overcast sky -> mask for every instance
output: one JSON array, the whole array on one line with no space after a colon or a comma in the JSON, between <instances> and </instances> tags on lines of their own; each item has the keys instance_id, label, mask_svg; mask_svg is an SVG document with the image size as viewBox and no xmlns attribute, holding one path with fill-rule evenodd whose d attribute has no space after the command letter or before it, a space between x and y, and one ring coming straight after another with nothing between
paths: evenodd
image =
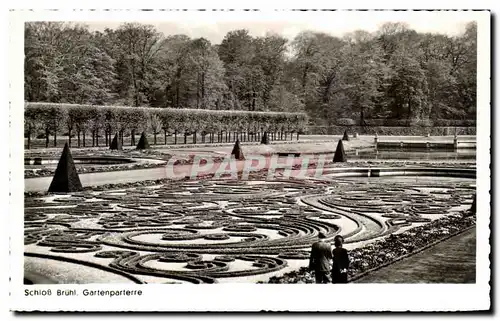
<instances>
[{"instance_id":1,"label":"overcast sky","mask_svg":"<svg viewBox=\"0 0 500 321\"><path fill-rule=\"evenodd\" d=\"M377 30L384 22L406 22L412 28L419 32L443 33L450 35L458 35L464 31L466 23L475 20L471 12L391 12L357 11L355 12L298 12L294 13L286 12L269 14L255 13L237 14L204 12L192 13L188 15L180 12L176 15L166 14L166 20L137 20L136 22L152 24L161 32L167 36L174 34L185 34L193 38L203 37L215 44L220 43L228 31L239 29L247 29L252 36L263 36L268 32L274 32L280 34L289 39L293 39L299 32L306 30L321 31L337 36L341 36L346 33L360 29L372 32ZM124 21L132 21L128 19L115 21L83 21L93 30L104 30L104 28L116 28Z\"/></svg>"}]
</instances>

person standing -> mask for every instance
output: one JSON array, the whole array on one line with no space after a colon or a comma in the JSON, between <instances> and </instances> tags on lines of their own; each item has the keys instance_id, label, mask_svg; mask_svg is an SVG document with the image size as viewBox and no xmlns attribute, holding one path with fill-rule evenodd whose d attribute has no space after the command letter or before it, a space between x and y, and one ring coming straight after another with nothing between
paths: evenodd
<instances>
[{"instance_id":1,"label":"person standing","mask_svg":"<svg viewBox=\"0 0 500 321\"><path fill-rule=\"evenodd\" d=\"M334 239L334 243L335 247L332 252L333 259L332 266L332 283L347 283L347 271L349 267L349 259L347 250L343 246L344 239L341 235L337 235Z\"/></svg>"},{"instance_id":2,"label":"person standing","mask_svg":"<svg viewBox=\"0 0 500 321\"><path fill-rule=\"evenodd\" d=\"M331 245L325 242L326 235L321 231L318 236L319 240L312 245L309 265L309 269L314 271L315 275L316 283L325 284L330 283L329 274L331 269L332 251Z\"/></svg>"}]
</instances>

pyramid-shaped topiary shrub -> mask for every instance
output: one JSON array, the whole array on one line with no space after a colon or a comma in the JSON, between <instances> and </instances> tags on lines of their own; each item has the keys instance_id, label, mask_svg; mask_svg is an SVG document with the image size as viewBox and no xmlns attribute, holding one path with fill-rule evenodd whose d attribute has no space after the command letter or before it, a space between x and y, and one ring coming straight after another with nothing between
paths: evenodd
<instances>
[{"instance_id":1,"label":"pyramid-shaped topiary shrub","mask_svg":"<svg viewBox=\"0 0 500 321\"><path fill-rule=\"evenodd\" d=\"M336 150L333 160L333 162L346 162L347 160L343 145L342 140L339 140Z\"/></svg>"},{"instance_id":2,"label":"pyramid-shaped topiary shrub","mask_svg":"<svg viewBox=\"0 0 500 321\"><path fill-rule=\"evenodd\" d=\"M347 130L345 130L343 135L342 140L347 141L349 141L349 136L347 132Z\"/></svg>"},{"instance_id":3,"label":"pyramid-shaped topiary shrub","mask_svg":"<svg viewBox=\"0 0 500 321\"><path fill-rule=\"evenodd\" d=\"M118 132L114 137L110 145L110 149L113 150L121 150L123 149L122 145L121 140L118 136Z\"/></svg>"},{"instance_id":4,"label":"pyramid-shaped topiary shrub","mask_svg":"<svg viewBox=\"0 0 500 321\"><path fill-rule=\"evenodd\" d=\"M140 139L137 145L136 149L141 150L149 149L150 147L149 143L148 142L147 137L145 133L146 132L142 132Z\"/></svg>"},{"instance_id":5,"label":"pyramid-shaped topiary shrub","mask_svg":"<svg viewBox=\"0 0 500 321\"><path fill-rule=\"evenodd\" d=\"M239 160L243 160L245 159L241 148L239 140L236 140L235 144L234 145L233 149L231 153L231 155L234 155L235 159Z\"/></svg>"},{"instance_id":6,"label":"pyramid-shaped topiary shrub","mask_svg":"<svg viewBox=\"0 0 500 321\"><path fill-rule=\"evenodd\" d=\"M473 198L473 201L470 208L470 212L474 214L476 214L476 201L477 195L475 194Z\"/></svg>"},{"instance_id":7,"label":"pyramid-shaped topiary shrub","mask_svg":"<svg viewBox=\"0 0 500 321\"><path fill-rule=\"evenodd\" d=\"M74 162L67 142L64 147L63 151L58 164L52 181L47 192L52 193L66 193L79 191L83 190L83 188L74 164Z\"/></svg>"},{"instance_id":8,"label":"pyramid-shaped topiary shrub","mask_svg":"<svg viewBox=\"0 0 500 321\"><path fill-rule=\"evenodd\" d=\"M265 132L264 133L261 140L261 144L266 144L266 145L270 143L269 138L267 131Z\"/></svg>"}]
</instances>

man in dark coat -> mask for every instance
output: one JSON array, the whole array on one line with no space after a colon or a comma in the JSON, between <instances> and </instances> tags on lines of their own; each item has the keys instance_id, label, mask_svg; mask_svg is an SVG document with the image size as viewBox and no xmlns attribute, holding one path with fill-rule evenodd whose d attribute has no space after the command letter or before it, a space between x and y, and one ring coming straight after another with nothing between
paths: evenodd
<instances>
[{"instance_id":1,"label":"man in dark coat","mask_svg":"<svg viewBox=\"0 0 500 321\"><path fill-rule=\"evenodd\" d=\"M332 252L333 257L332 272L332 283L347 283L347 270L349 266L349 259L348 254L346 249L342 247L344 240L342 236L338 235L334 237L334 243L335 247Z\"/></svg>"},{"instance_id":2,"label":"man in dark coat","mask_svg":"<svg viewBox=\"0 0 500 321\"><path fill-rule=\"evenodd\" d=\"M315 242L312 246L309 267L310 270L314 270L315 273L316 283L321 283L323 284L330 283L329 274L331 269L332 251L331 245L323 241L326 237L325 233L320 232L318 236L320 241Z\"/></svg>"}]
</instances>

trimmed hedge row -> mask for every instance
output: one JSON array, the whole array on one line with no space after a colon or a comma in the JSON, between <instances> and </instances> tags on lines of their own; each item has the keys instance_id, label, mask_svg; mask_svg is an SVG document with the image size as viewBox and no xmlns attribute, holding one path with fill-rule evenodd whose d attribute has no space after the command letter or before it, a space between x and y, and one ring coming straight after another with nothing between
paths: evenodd
<instances>
[{"instance_id":1,"label":"trimmed hedge row","mask_svg":"<svg viewBox=\"0 0 500 321\"><path fill-rule=\"evenodd\" d=\"M375 135L375 134L382 135L409 136L424 136L428 134L435 136L443 136L454 135L456 130L457 135L476 135L476 127L422 127L418 126L410 127L380 126L328 126L330 127L322 126L310 126L307 134L322 135L342 135L346 129L351 134L357 132L358 134Z\"/></svg>"},{"instance_id":2,"label":"trimmed hedge row","mask_svg":"<svg viewBox=\"0 0 500 321\"><path fill-rule=\"evenodd\" d=\"M433 126L438 127L476 127L476 120L472 120L466 119L462 120L448 119L418 120L412 120L409 124L407 119L366 119L365 122L366 126L375 126L398 127L416 126L431 127ZM350 118L340 118L336 120L335 125L340 126L355 126L359 125L359 120L355 120Z\"/></svg>"},{"instance_id":3,"label":"trimmed hedge row","mask_svg":"<svg viewBox=\"0 0 500 321\"><path fill-rule=\"evenodd\" d=\"M156 142L156 135L163 131L166 137L168 133L174 133L177 139L177 133L190 134L196 139L197 133L203 136L210 134L212 139L215 132L222 136L222 132L245 133L255 135L264 131L284 133L299 133L305 130L308 120L307 115L303 113L292 113L206 110L139 107L82 105L33 102L26 102L25 107L25 130L28 140L28 149L31 135L42 130L46 139L46 144L48 148L49 136L54 134L54 147L56 143L57 133L66 132L70 138L72 133L76 131L79 140L81 132L85 141L85 133L91 133L93 138L98 139L100 132L105 131L107 140L114 133L119 133L122 138L125 131L130 131L133 142L136 131L143 131L153 134Z\"/></svg>"}]
</instances>

